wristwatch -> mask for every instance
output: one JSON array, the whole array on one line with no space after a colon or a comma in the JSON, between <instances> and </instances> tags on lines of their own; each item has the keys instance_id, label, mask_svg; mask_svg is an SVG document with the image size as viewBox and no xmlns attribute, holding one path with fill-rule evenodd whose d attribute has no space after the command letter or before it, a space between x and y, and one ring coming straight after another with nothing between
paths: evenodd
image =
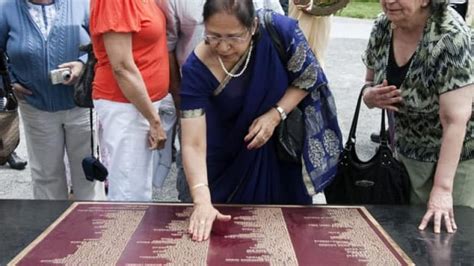
<instances>
[{"instance_id":1,"label":"wristwatch","mask_svg":"<svg viewBox=\"0 0 474 266\"><path fill-rule=\"evenodd\" d=\"M287 114L283 108L277 105L274 106L274 107L278 112L280 115L282 121L283 121L287 118Z\"/></svg>"}]
</instances>

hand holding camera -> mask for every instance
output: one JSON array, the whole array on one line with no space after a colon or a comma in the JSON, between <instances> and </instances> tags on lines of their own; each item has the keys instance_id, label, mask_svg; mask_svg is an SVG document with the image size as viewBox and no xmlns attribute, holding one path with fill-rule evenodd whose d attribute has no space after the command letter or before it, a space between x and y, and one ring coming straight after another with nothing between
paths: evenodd
<instances>
[{"instance_id":1,"label":"hand holding camera","mask_svg":"<svg viewBox=\"0 0 474 266\"><path fill-rule=\"evenodd\" d=\"M73 85L78 79L82 70L84 65L82 62L78 61L72 61L74 62L69 62L62 64L58 66L59 68L51 71L50 74L50 78L53 85L60 84L69 85Z\"/></svg>"}]
</instances>

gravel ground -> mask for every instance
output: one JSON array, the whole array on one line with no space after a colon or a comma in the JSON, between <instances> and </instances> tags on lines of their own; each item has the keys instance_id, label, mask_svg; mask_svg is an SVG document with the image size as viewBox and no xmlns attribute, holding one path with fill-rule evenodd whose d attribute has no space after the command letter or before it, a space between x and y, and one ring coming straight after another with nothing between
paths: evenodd
<instances>
[{"instance_id":1,"label":"gravel ground","mask_svg":"<svg viewBox=\"0 0 474 266\"><path fill-rule=\"evenodd\" d=\"M330 43L326 59L326 73L330 82L330 86L335 97L338 110L340 124L345 138L349 130L360 87L362 86L365 73L365 67L361 61L361 54L365 48L372 24L371 20L363 20L334 17ZM0 199L32 199L32 193L30 171L29 167L22 171L13 170L6 166L0 166ZM370 133L380 129L380 113L373 110L367 110L363 105L360 117L358 131L358 151L362 159L368 159L374 152L375 145L369 141L369 137ZM162 189L158 189L154 191L154 200L159 201L177 201L177 192L175 187L176 181L176 167L173 165L171 172L166 181ZM26 147L23 137L17 152L22 158L27 158Z\"/></svg>"}]
</instances>

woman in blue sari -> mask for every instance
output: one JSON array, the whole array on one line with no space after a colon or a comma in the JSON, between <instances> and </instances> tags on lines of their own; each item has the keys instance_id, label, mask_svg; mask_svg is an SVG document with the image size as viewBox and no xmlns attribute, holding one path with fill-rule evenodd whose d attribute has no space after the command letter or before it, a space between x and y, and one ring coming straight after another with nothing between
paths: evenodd
<instances>
[{"instance_id":1,"label":"woman in blue sari","mask_svg":"<svg viewBox=\"0 0 474 266\"><path fill-rule=\"evenodd\" d=\"M261 10L256 14L251 0L207 0L204 7L205 38L203 43L199 44L182 68L183 76L181 88L182 146L184 167L194 205L194 209L190 219L189 232L194 240L200 241L208 239L214 220L230 220L230 216L222 214L213 207L212 203L266 204L311 204L311 197L308 193L302 177L302 164L287 162L278 159L275 147L275 127L286 118L286 114L298 106L304 113L306 131L303 158L317 192L321 191L334 176L341 145L341 136L337 121L334 102L327 87L327 80L296 21L272 12L273 25L286 49L289 58L288 62L282 62L263 23L263 16L266 11Z\"/></svg>"}]
</instances>

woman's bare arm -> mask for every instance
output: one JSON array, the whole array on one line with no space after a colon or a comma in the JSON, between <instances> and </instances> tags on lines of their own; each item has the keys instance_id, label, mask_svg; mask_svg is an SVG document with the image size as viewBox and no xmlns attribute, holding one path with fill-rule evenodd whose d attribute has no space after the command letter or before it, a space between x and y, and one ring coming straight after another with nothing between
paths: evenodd
<instances>
[{"instance_id":1,"label":"woman's bare arm","mask_svg":"<svg viewBox=\"0 0 474 266\"><path fill-rule=\"evenodd\" d=\"M161 126L161 121L157 111L153 106L150 98L146 90L146 86L139 70L134 61L132 49L132 37L131 33L121 33L109 32L102 35L109 60L111 64L114 76L125 97L134 105L150 124L150 133L149 140L151 149L159 148L163 148L166 140L166 135Z\"/></svg>"},{"instance_id":2,"label":"woman's bare arm","mask_svg":"<svg viewBox=\"0 0 474 266\"><path fill-rule=\"evenodd\" d=\"M419 226L420 230L424 230L431 219L434 218L434 229L435 233L439 233L441 229L441 223L444 223L448 232L452 232L457 229L454 218L452 194L455 175L459 162L466 131L467 124L471 116L474 91L474 84L454 91L445 93L440 96L440 117L443 129L443 134L441 147L436 169L433 186L428 204L428 209Z\"/></svg>"}]
</instances>

